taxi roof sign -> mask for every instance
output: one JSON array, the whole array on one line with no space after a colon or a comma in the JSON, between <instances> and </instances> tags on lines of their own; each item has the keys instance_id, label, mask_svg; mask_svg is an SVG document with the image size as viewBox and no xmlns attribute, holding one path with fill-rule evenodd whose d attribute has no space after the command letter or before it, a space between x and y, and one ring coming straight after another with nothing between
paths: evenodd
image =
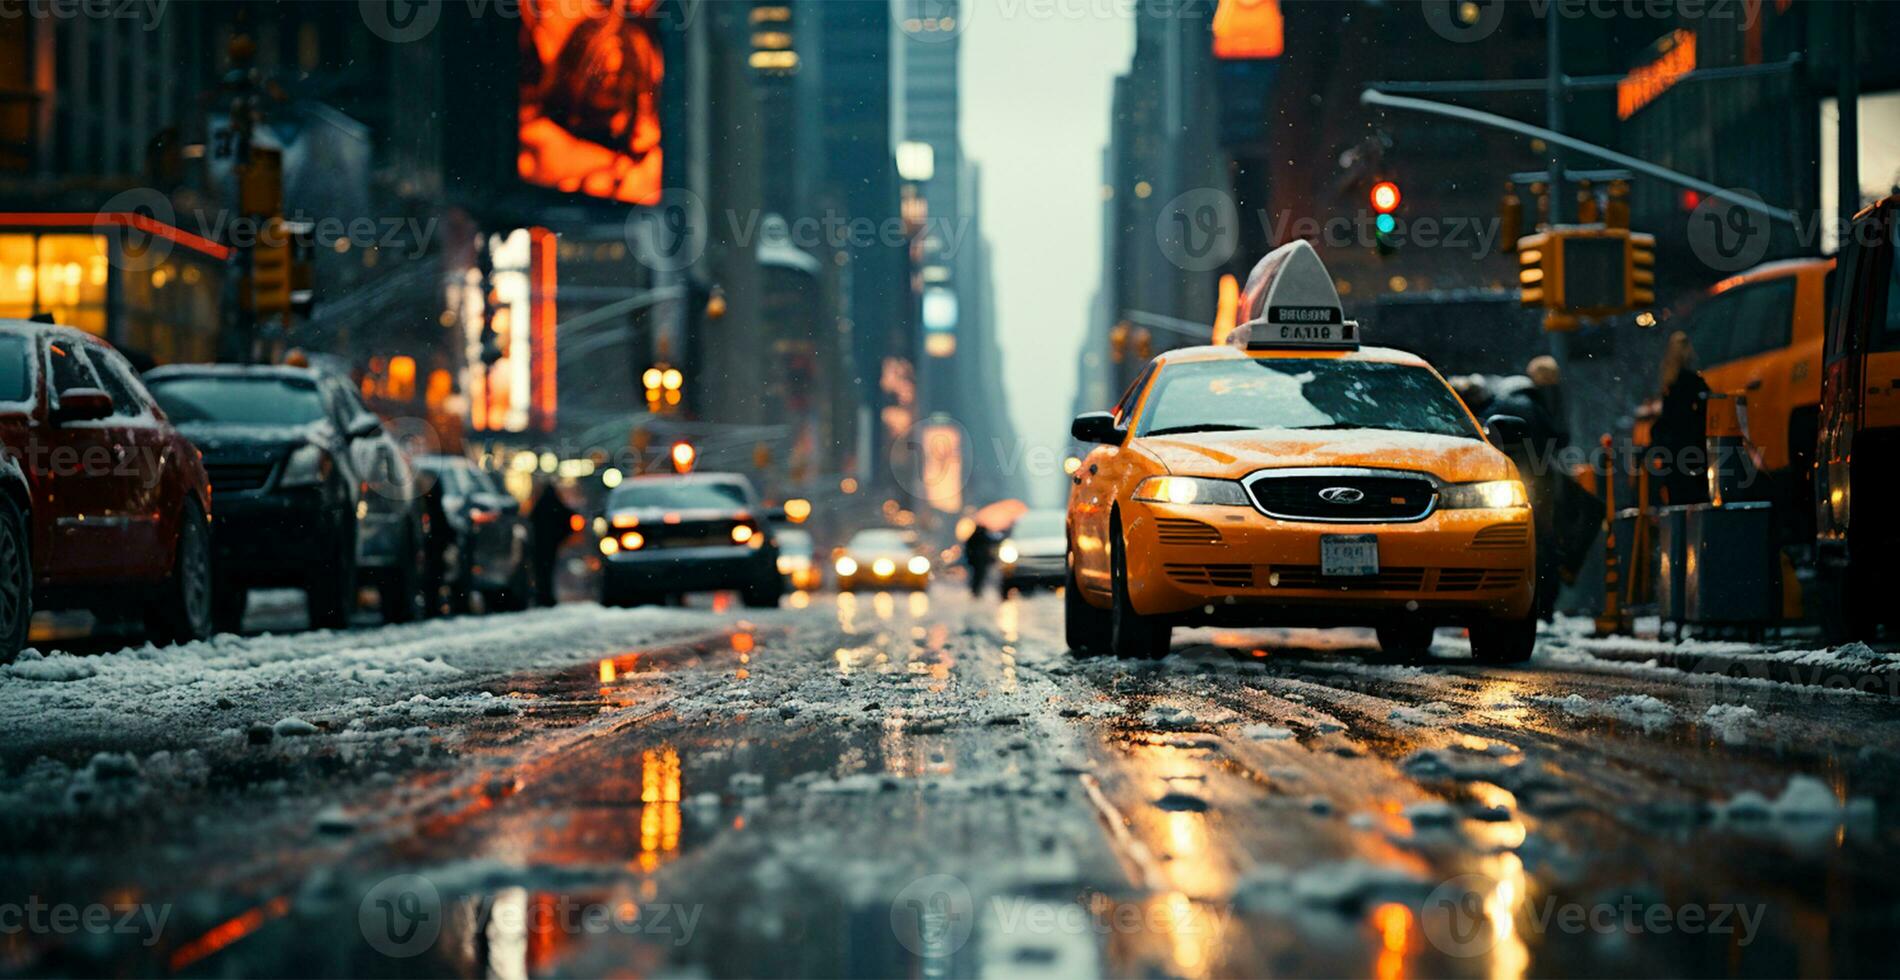
<instances>
[{"instance_id":1,"label":"taxi roof sign","mask_svg":"<svg viewBox=\"0 0 1900 980\"><path fill-rule=\"evenodd\" d=\"M1241 304L1246 320L1229 335L1229 343L1251 350L1294 347L1341 349L1355 349L1359 346L1358 323L1346 320L1332 277L1308 241L1297 239L1273 250L1260 260L1249 275Z\"/></svg>"}]
</instances>

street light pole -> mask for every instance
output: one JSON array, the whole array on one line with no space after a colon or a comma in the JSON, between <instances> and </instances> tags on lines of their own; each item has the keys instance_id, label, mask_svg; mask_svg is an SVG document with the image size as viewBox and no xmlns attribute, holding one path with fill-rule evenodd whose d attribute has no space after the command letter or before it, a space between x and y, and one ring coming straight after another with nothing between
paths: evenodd
<instances>
[{"instance_id":1,"label":"street light pole","mask_svg":"<svg viewBox=\"0 0 1900 980\"><path fill-rule=\"evenodd\" d=\"M1554 7L1546 10L1547 39L1546 127L1553 132L1562 133L1564 129L1564 113L1565 81L1562 71L1560 25L1564 19ZM1564 223L1569 211L1566 202L1563 148L1558 142L1546 141L1549 164L1548 169L1549 219L1553 226Z\"/></svg>"}]
</instances>

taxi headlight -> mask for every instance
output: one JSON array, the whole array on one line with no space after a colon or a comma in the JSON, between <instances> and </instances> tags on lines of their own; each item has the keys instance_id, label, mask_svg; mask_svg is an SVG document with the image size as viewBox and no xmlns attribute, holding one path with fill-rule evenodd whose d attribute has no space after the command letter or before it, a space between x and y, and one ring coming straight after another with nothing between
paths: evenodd
<instances>
[{"instance_id":1,"label":"taxi headlight","mask_svg":"<svg viewBox=\"0 0 1900 980\"><path fill-rule=\"evenodd\" d=\"M1441 489L1440 506L1447 509L1503 509L1522 508L1529 505L1524 485L1519 480L1500 480L1452 485Z\"/></svg>"},{"instance_id":2,"label":"taxi headlight","mask_svg":"<svg viewBox=\"0 0 1900 980\"><path fill-rule=\"evenodd\" d=\"M895 573L896 567L895 562L887 558L879 558L874 561L872 567L873 573L880 577L887 577Z\"/></svg>"},{"instance_id":3,"label":"taxi headlight","mask_svg":"<svg viewBox=\"0 0 1900 980\"><path fill-rule=\"evenodd\" d=\"M838 575L843 576L853 576L858 570L858 565L856 561L849 556L839 557L835 564L835 569Z\"/></svg>"},{"instance_id":4,"label":"taxi headlight","mask_svg":"<svg viewBox=\"0 0 1900 980\"><path fill-rule=\"evenodd\" d=\"M914 575L922 575L928 572L930 568L930 563L927 557L920 555L911 557L907 564L907 568L910 573Z\"/></svg>"},{"instance_id":5,"label":"taxi headlight","mask_svg":"<svg viewBox=\"0 0 1900 980\"><path fill-rule=\"evenodd\" d=\"M1018 561L1020 554L1014 542L1006 540L999 546L998 557L1003 564L1013 564Z\"/></svg>"},{"instance_id":6,"label":"taxi headlight","mask_svg":"<svg viewBox=\"0 0 1900 980\"><path fill-rule=\"evenodd\" d=\"M1246 506L1248 502L1244 489L1237 481L1207 478L1176 476L1158 476L1144 479L1134 491L1134 500L1159 503Z\"/></svg>"}]
</instances>

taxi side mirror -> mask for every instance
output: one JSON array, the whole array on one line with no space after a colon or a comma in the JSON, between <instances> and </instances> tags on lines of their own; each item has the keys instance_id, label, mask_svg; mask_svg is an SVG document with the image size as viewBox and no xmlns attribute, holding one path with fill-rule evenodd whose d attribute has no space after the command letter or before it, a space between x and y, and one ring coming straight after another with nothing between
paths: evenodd
<instances>
[{"instance_id":1,"label":"taxi side mirror","mask_svg":"<svg viewBox=\"0 0 1900 980\"><path fill-rule=\"evenodd\" d=\"M1498 448L1508 450L1522 446L1528 439L1528 426L1525 420L1517 416L1509 415L1495 415L1488 418L1485 423L1485 432L1489 441Z\"/></svg>"},{"instance_id":2,"label":"taxi side mirror","mask_svg":"<svg viewBox=\"0 0 1900 980\"><path fill-rule=\"evenodd\" d=\"M1079 415L1072 422L1071 435L1078 443L1111 444L1119 442L1121 433L1117 430L1113 414L1106 412L1092 412Z\"/></svg>"}]
</instances>

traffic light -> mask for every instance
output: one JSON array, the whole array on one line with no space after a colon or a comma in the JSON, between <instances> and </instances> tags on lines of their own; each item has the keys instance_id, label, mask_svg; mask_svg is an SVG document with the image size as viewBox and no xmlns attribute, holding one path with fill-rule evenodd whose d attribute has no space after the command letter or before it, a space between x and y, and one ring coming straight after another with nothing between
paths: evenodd
<instances>
[{"instance_id":1,"label":"traffic light","mask_svg":"<svg viewBox=\"0 0 1900 980\"><path fill-rule=\"evenodd\" d=\"M682 440L673 444L670 453L671 462L676 473L685 474L692 472L697 456L697 451L690 442Z\"/></svg>"},{"instance_id":2,"label":"traffic light","mask_svg":"<svg viewBox=\"0 0 1900 980\"><path fill-rule=\"evenodd\" d=\"M249 312L265 316L287 314L291 307L292 275L292 248L288 231L282 217L272 216L265 221L264 228L251 250L251 268L242 292L242 308Z\"/></svg>"},{"instance_id":3,"label":"traffic light","mask_svg":"<svg viewBox=\"0 0 1900 980\"><path fill-rule=\"evenodd\" d=\"M1389 180L1381 180L1373 185L1369 195L1370 203L1374 212L1375 248L1379 255L1388 255L1397 249L1393 236L1396 230L1396 219L1395 212L1402 198L1398 184Z\"/></svg>"},{"instance_id":4,"label":"traffic light","mask_svg":"<svg viewBox=\"0 0 1900 980\"><path fill-rule=\"evenodd\" d=\"M1552 312L1546 327L1561 324L1574 325L1577 317L1600 317L1646 309L1654 303L1654 237L1618 228L1562 226L1518 240L1520 299L1525 306L1540 306Z\"/></svg>"},{"instance_id":5,"label":"traffic light","mask_svg":"<svg viewBox=\"0 0 1900 980\"><path fill-rule=\"evenodd\" d=\"M1640 233L1630 233L1627 238L1626 263L1625 306L1632 311L1640 311L1653 305L1655 301L1654 285L1655 239L1653 235Z\"/></svg>"},{"instance_id":6,"label":"traffic light","mask_svg":"<svg viewBox=\"0 0 1900 980\"><path fill-rule=\"evenodd\" d=\"M1554 248L1551 232L1542 232L1520 238L1515 245L1519 263L1520 301L1525 306L1546 306L1546 297L1560 295L1560 283L1553 282L1561 271L1552 263L1546 263L1546 257Z\"/></svg>"},{"instance_id":7,"label":"traffic light","mask_svg":"<svg viewBox=\"0 0 1900 980\"><path fill-rule=\"evenodd\" d=\"M1116 323L1109 332L1110 351L1111 359L1114 363L1122 363L1126 358L1128 345L1132 328L1126 320Z\"/></svg>"}]
</instances>

